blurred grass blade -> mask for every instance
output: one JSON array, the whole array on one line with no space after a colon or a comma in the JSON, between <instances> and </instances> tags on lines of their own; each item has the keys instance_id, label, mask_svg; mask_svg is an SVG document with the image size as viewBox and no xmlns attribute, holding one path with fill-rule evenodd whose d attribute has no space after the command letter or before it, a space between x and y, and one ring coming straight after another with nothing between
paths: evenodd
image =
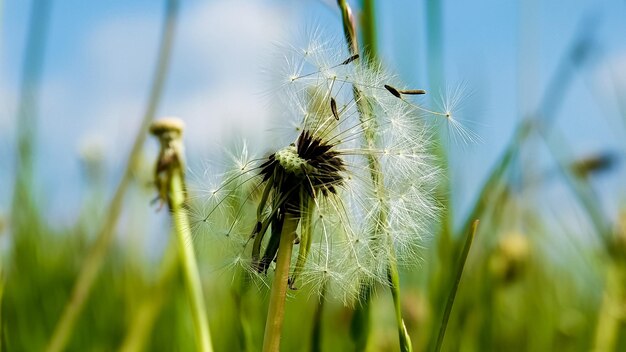
<instances>
[{"instance_id":1,"label":"blurred grass blade","mask_svg":"<svg viewBox=\"0 0 626 352\"><path fill-rule=\"evenodd\" d=\"M373 288L364 284L360 291L361 297L354 310L350 324L350 336L354 344L355 351L364 351L366 350L371 324L371 312L372 308L371 297Z\"/></svg>"},{"instance_id":2,"label":"blurred grass blade","mask_svg":"<svg viewBox=\"0 0 626 352\"><path fill-rule=\"evenodd\" d=\"M146 350L145 345L162 308L170 294L169 290L178 272L179 265L179 261L176 248L176 244L171 241L165 254L159 276L150 295L143 300L138 308L136 313L128 327L129 330L120 348L120 352L127 352L142 351Z\"/></svg>"},{"instance_id":3,"label":"blurred grass blade","mask_svg":"<svg viewBox=\"0 0 626 352\"><path fill-rule=\"evenodd\" d=\"M165 84L173 44L179 5L178 0L166 0L165 19L163 25L155 74L147 107L126 164L123 175L119 183L106 213L106 217L95 242L87 255L72 291L70 299L65 307L46 350L50 352L59 352L64 350L77 319L85 304L107 254L121 210L124 196L132 178L132 168L139 160L142 147L146 139L148 127L156 112Z\"/></svg>"},{"instance_id":4,"label":"blurred grass blade","mask_svg":"<svg viewBox=\"0 0 626 352\"><path fill-rule=\"evenodd\" d=\"M433 352L439 352L441 349L447 326L458 288L469 252L478 227L479 221L477 218L473 223L468 233L461 253L456 268L454 276L454 280L450 289L447 301L445 306L437 339Z\"/></svg>"},{"instance_id":5,"label":"blurred grass blade","mask_svg":"<svg viewBox=\"0 0 626 352\"><path fill-rule=\"evenodd\" d=\"M617 346L620 339L620 329L622 329L626 318L620 312L624 311L623 304L623 300L626 295L626 270L625 263L612 260L608 263L608 267L605 274L606 286L603 296L598 319L595 330L594 345L593 351L616 351L620 350Z\"/></svg>"},{"instance_id":6,"label":"blurred grass blade","mask_svg":"<svg viewBox=\"0 0 626 352\"><path fill-rule=\"evenodd\" d=\"M611 254L612 239L611 238L612 233L609 221L604 215L603 208L600 200L594 192L588 179L578 176L569 166L566 160L572 160L566 154L570 149L565 139L560 136L557 131L553 131L550 138L543 133L540 133L546 145L549 152L556 162L564 177L566 184L579 203L583 208L596 232L602 241L608 254Z\"/></svg>"},{"instance_id":7,"label":"blurred grass blade","mask_svg":"<svg viewBox=\"0 0 626 352\"><path fill-rule=\"evenodd\" d=\"M571 84L573 76L577 69L588 61L590 55L595 33L589 25L594 22L595 18L584 18L579 25L579 29L568 49L561 59L550 80L540 103L535 112L524 119L518 125L513 136L502 155L491 169L487 181L483 184L472 209L461 226L460 231L469 228L473 219L480 218L486 206L490 201L492 195L490 191L501 179L510 164L518 153L521 147L537 124L541 123L543 131L548 133L553 125L558 110L564 100L567 91Z\"/></svg>"},{"instance_id":8,"label":"blurred grass blade","mask_svg":"<svg viewBox=\"0 0 626 352\"><path fill-rule=\"evenodd\" d=\"M44 64L44 57L51 11L52 1L44 0L35 0L32 4L22 70L19 105L16 118L17 122L17 152L12 204L12 219L13 233L21 233L22 228L35 219L36 205L32 195L34 173L35 145L37 134L37 120L40 82Z\"/></svg>"}]
</instances>

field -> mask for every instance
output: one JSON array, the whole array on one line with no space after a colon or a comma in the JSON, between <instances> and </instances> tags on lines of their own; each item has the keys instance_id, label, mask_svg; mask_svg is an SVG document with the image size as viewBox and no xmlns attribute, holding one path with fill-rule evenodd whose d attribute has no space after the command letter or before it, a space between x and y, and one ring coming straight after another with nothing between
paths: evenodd
<instances>
[{"instance_id":1,"label":"field","mask_svg":"<svg viewBox=\"0 0 626 352\"><path fill-rule=\"evenodd\" d=\"M436 1L205 1L70 2L37 0L0 2L2 53L0 84L0 310L0 351L626 351L626 142L626 48L625 3L611 0L595 6L576 1L464 4Z\"/></svg>"}]
</instances>

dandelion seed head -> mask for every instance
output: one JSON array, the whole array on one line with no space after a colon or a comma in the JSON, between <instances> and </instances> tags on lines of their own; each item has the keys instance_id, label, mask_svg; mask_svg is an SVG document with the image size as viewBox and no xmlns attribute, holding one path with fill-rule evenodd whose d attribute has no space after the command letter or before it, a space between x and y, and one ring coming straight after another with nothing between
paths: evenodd
<instances>
[{"instance_id":1,"label":"dandelion seed head","mask_svg":"<svg viewBox=\"0 0 626 352\"><path fill-rule=\"evenodd\" d=\"M350 56L342 42L324 40L319 31L314 31L309 41L301 46L286 45L281 50L284 66L279 69L271 100L278 108L276 129L287 141L268 156L251 152L245 147L231 153L231 169L222 173L220 185L208 187L192 213L196 223L207 229L204 233L225 249L226 267L244 267L254 277L272 273L272 237L287 213L298 217L300 242L294 246L290 285L338 299L347 304L357 302L362 285L388 285L387 266L392 258L414 262L438 210L433 196L440 174L429 151L432 133L423 117L424 111L401 95L404 88L398 88L399 99L384 86L403 87L398 79L378 64L374 67L364 59Z\"/></svg>"}]
</instances>

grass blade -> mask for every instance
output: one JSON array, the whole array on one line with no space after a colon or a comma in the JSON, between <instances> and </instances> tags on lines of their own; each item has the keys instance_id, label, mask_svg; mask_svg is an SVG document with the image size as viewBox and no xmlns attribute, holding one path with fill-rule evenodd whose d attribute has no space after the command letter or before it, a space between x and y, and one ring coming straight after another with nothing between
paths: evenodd
<instances>
[{"instance_id":1,"label":"grass blade","mask_svg":"<svg viewBox=\"0 0 626 352\"><path fill-rule=\"evenodd\" d=\"M441 349L447 326L458 288L464 268L469 252L471 246L476 233L479 222L477 218L473 223L468 234L457 264L455 273L454 280L450 289L448 297L443 314L441 323L436 343L434 348L434 352L439 352Z\"/></svg>"}]
</instances>

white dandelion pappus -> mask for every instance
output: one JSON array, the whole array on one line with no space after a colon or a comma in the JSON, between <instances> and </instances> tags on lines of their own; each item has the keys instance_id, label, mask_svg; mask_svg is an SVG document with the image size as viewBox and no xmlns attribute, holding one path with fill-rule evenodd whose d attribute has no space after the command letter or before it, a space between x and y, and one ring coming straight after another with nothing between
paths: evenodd
<instances>
[{"instance_id":1,"label":"white dandelion pappus","mask_svg":"<svg viewBox=\"0 0 626 352\"><path fill-rule=\"evenodd\" d=\"M220 239L219 243L232 252L238 263L254 274L267 272L274 258L285 213L299 218L297 248L293 254L289 284L292 288L307 287L314 292L325 292L348 303L356 301L362 284L387 283L387 264L392 256L401 263L416 261L415 255L437 210L434 193L439 173L429 153L430 132L423 122L416 105L394 95L385 86L399 86L394 77L388 74L379 66L372 68L363 59L348 55L339 42L336 46L323 42L317 36L302 48L287 47L279 86L276 90L279 101L291 123L280 122L292 143L267 157L236 162L237 169L225 175L223 182L200 207L194 211L196 228ZM381 165L376 171L372 169L372 157ZM359 105L355 100L354 87L359 90ZM386 213L384 221L379 216Z\"/></svg>"}]
</instances>

